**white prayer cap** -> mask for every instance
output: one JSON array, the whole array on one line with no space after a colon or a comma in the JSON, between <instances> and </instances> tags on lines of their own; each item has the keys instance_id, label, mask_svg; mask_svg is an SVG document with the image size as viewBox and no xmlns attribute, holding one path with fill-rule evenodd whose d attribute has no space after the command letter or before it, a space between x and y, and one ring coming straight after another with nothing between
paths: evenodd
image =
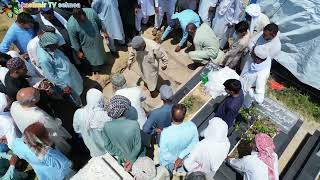
<instances>
[{"instance_id":1,"label":"white prayer cap","mask_svg":"<svg viewBox=\"0 0 320 180\"><path fill-rule=\"evenodd\" d=\"M250 15L250 16L255 17L259 16L261 13L261 9L259 5L257 4L250 4L250 5L246 7L245 12Z\"/></svg>"},{"instance_id":2,"label":"white prayer cap","mask_svg":"<svg viewBox=\"0 0 320 180\"><path fill-rule=\"evenodd\" d=\"M256 46L254 49L254 51L255 55L261 59L266 59L268 56L268 51L265 46L259 45L261 46Z\"/></svg>"},{"instance_id":3,"label":"white prayer cap","mask_svg":"<svg viewBox=\"0 0 320 180\"><path fill-rule=\"evenodd\" d=\"M4 93L0 93L0 112L4 112L4 109L8 106L8 102L7 97Z\"/></svg>"},{"instance_id":4,"label":"white prayer cap","mask_svg":"<svg viewBox=\"0 0 320 180\"><path fill-rule=\"evenodd\" d=\"M163 85L161 86L159 92L160 90L160 96L162 100L171 100L173 96L173 91L171 87L167 85Z\"/></svg>"}]
</instances>

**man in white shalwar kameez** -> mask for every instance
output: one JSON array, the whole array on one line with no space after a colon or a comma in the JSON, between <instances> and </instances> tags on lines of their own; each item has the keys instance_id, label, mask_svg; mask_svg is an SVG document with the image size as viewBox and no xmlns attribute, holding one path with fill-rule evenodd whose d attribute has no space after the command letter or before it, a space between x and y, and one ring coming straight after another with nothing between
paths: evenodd
<instances>
[{"instance_id":1,"label":"man in white shalwar kameez","mask_svg":"<svg viewBox=\"0 0 320 180\"><path fill-rule=\"evenodd\" d=\"M104 28L108 33L108 35L109 47L112 52L116 52L116 48L114 42L115 39L119 41L121 45L122 44L125 43L125 38L122 21L121 18L118 7L118 1L116 0L93 0L91 5L94 10L96 11L104 26Z\"/></svg>"},{"instance_id":2,"label":"man in white shalwar kameez","mask_svg":"<svg viewBox=\"0 0 320 180\"><path fill-rule=\"evenodd\" d=\"M148 20L149 20L149 16L151 16L155 14L154 4L154 0L138 0L138 4L140 7L136 15L135 20L135 26L137 31L141 34L141 20L143 24L147 24Z\"/></svg>"},{"instance_id":3,"label":"man in white shalwar kameez","mask_svg":"<svg viewBox=\"0 0 320 180\"><path fill-rule=\"evenodd\" d=\"M161 27L162 22L164 15L165 14L166 14L167 20L168 23L171 19L171 18L175 11L175 7L176 3L177 0L155 0L155 23L154 28L152 32L153 35L155 36L160 29Z\"/></svg>"},{"instance_id":4,"label":"man in white shalwar kameez","mask_svg":"<svg viewBox=\"0 0 320 180\"><path fill-rule=\"evenodd\" d=\"M258 33L258 34L250 39L248 47L249 51L250 52L257 46L263 46L265 50L268 54L268 58L269 57L272 59L276 58L280 53L281 51L281 42L279 36L280 33L276 24L272 23L271 23L264 27L264 28L263 32ZM245 64L250 58L250 53L248 53L247 53L245 57L242 59L241 64L241 68L242 70Z\"/></svg>"},{"instance_id":5,"label":"man in white shalwar kameez","mask_svg":"<svg viewBox=\"0 0 320 180\"><path fill-rule=\"evenodd\" d=\"M247 6L245 10L246 14L246 20L250 23L250 27L249 31L250 31L252 37L261 32L262 30L263 32L264 27L270 23L270 21L268 17L260 11L262 10L258 4L249 4L251 5Z\"/></svg>"},{"instance_id":6,"label":"man in white shalwar kameez","mask_svg":"<svg viewBox=\"0 0 320 180\"><path fill-rule=\"evenodd\" d=\"M201 18L202 21L210 26L211 26L212 18L214 14L214 8L218 7L217 6L218 0L200 0L198 13Z\"/></svg>"},{"instance_id":7,"label":"man in white shalwar kameez","mask_svg":"<svg viewBox=\"0 0 320 180\"><path fill-rule=\"evenodd\" d=\"M137 36L132 39L132 49L129 54L128 62L129 70L131 69L131 65L133 64L134 60L136 60L138 64L140 72L137 72L141 77L151 94L151 97L156 97L157 93L156 88L157 88L159 73L159 66L160 62L158 61L162 61L162 64L161 69L163 70L167 69L168 59L166 52L160 47L160 44L158 44L154 41L144 38L140 36Z\"/></svg>"},{"instance_id":8,"label":"man in white shalwar kameez","mask_svg":"<svg viewBox=\"0 0 320 180\"><path fill-rule=\"evenodd\" d=\"M57 149L66 154L70 151L71 147L67 142L66 139L72 138L66 129L62 127L62 123L60 119L54 118L35 105L40 101L40 95L39 91L33 88L29 87L30 88L24 88L20 90L17 94L17 101L13 102L10 111L15 123L20 131L23 132L29 126L34 123L39 122L45 126L49 133L50 138L54 143Z\"/></svg>"},{"instance_id":9,"label":"man in white shalwar kameez","mask_svg":"<svg viewBox=\"0 0 320 180\"><path fill-rule=\"evenodd\" d=\"M209 121L209 125L203 132L204 139L197 144L195 146L188 157L184 161L184 166L189 172L193 172L200 171L206 173L208 179L212 179L215 174L227 156L229 152L230 147L230 143L228 137L227 138L228 132L228 125L220 118L216 117Z\"/></svg>"},{"instance_id":10,"label":"man in white shalwar kameez","mask_svg":"<svg viewBox=\"0 0 320 180\"><path fill-rule=\"evenodd\" d=\"M243 12L243 0L223 0L219 5L212 23L212 27L217 37L219 38L220 48L223 49L226 44L231 33L232 27L232 26L236 24L240 21L242 10Z\"/></svg>"},{"instance_id":11,"label":"man in white shalwar kameez","mask_svg":"<svg viewBox=\"0 0 320 180\"><path fill-rule=\"evenodd\" d=\"M242 71L240 76L240 80L242 85L242 89L244 94L244 106L245 108L249 108L252 104L253 102L262 103L264 100L265 91L268 78L270 74L271 65L272 59L268 56L268 52L266 51L264 46L256 46L250 54L251 58L247 61Z\"/></svg>"}]
</instances>

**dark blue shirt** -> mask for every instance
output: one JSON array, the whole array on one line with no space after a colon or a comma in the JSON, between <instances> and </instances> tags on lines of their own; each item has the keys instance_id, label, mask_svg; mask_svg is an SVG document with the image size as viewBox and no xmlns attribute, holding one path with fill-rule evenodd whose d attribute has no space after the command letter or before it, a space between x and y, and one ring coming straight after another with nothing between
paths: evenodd
<instances>
[{"instance_id":1,"label":"dark blue shirt","mask_svg":"<svg viewBox=\"0 0 320 180\"><path fill-rule=\"evenodd\" d=\"M148 134L156 134L156 133L155 129L158 128L163 130L165 128L171 125L171 112L173 105L174 104L164 104L164 105L150 112L148 118L143 127L143 131Z\"/></svg>"},{"instance_id":2,"label":"dark blue shirt","mask_svg":"<svg viewBox=\"0 0 320 180\"><path fill-rule=\"evenodd\" d=\"M218 117L224 120L227 124L229 128L233 126L235 118L238 116L239 112L240 109L243 104L244 100L244 96L242 91L240 91L240 93L238 97L229 96L225 98L225 99L219 106L215 115L215 117Z\"/></svg>"}]
</instances>

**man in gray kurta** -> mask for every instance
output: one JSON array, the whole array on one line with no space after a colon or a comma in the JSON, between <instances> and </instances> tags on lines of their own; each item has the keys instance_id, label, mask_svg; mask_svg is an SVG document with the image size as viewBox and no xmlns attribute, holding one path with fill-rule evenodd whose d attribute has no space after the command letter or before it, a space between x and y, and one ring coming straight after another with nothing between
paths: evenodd
<instances>
[{"instance_id":1,"label":"man in gray kurta","mask_svg":"<svg viewBox=\"0 0 320 180\"><path fill-rule=\"evenodd\" d=\"M94 10L90 8L84 8L82 9L74 9L72 17L68 20L67 27L72 47L76 52L78 58L81 60L87 59L92 67L92 71L98 71L102 69L97 68L102 65L106 64L107 57L106 54L103 43L103 39L100 33L101 31L104 37L107 38L107 34L103 28L102 23L98 16Z\"/></svg>"},{"instance_id":2,"label":"man in gray kurta","mask_svg":"<svg viewBox=\"0 0 320 180\"><path fill-rule=\"evenodd\" d=\"M194 70L198 67L203 65L211 61L218 64L219 63L219 59L223 56L223 52L219 49L219 41L210 26L204 23L198 29L195 24L191 23L187 25L187 29L188 33L193 37L193 43L195 47L195 51L189 52L190 59L191 58L194 62L193 64L189 64L187 68Z\"/></svg>"},{"instance_id":3,"label":"man in gray kurta","mask_svg":"<svg viewBox=\"0 0 320 180\"><path fill-rule=\"evenodd\" d=\"M137 36L132 39L132 49L129 54L129 58L128 62L129 70L131 69L131 66L135 59L136 60L138 64L140 72L138 72L142 79L144 81L148 88L151 93L151 97L155 97L157 93L156 90L159 74L159 62L161 59L162 63L161 69L164 70L167 68L168 60L167 54L164 50L160 48L160 45L153 41L145 38L140 37L142 36Z\"/></svg>"}]
</instances>

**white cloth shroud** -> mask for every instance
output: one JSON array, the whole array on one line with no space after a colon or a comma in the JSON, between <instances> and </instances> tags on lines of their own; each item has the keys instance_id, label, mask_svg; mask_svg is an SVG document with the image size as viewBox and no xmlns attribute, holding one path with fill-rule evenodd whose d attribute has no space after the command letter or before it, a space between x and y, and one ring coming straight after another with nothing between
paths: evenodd
<instances>
[{"instance_id":1,"label":"white cloth shroud","mask_svg":"<svg viewBox=\"0 0 320 180\"><path fill-rule=\"evenodd\" d=\"M231 79L235 79L239 80L240 76L233 70L228 67L224 67L226 68L221 69L218 71L212 71L208 73L208 78L209 80L205 86L206 88L206 92L210 94L213 97L211 98L215 98L222 95L226 95L226 93L225 88L223 84L226 80Z\"/></svg>"}]
</instances>

